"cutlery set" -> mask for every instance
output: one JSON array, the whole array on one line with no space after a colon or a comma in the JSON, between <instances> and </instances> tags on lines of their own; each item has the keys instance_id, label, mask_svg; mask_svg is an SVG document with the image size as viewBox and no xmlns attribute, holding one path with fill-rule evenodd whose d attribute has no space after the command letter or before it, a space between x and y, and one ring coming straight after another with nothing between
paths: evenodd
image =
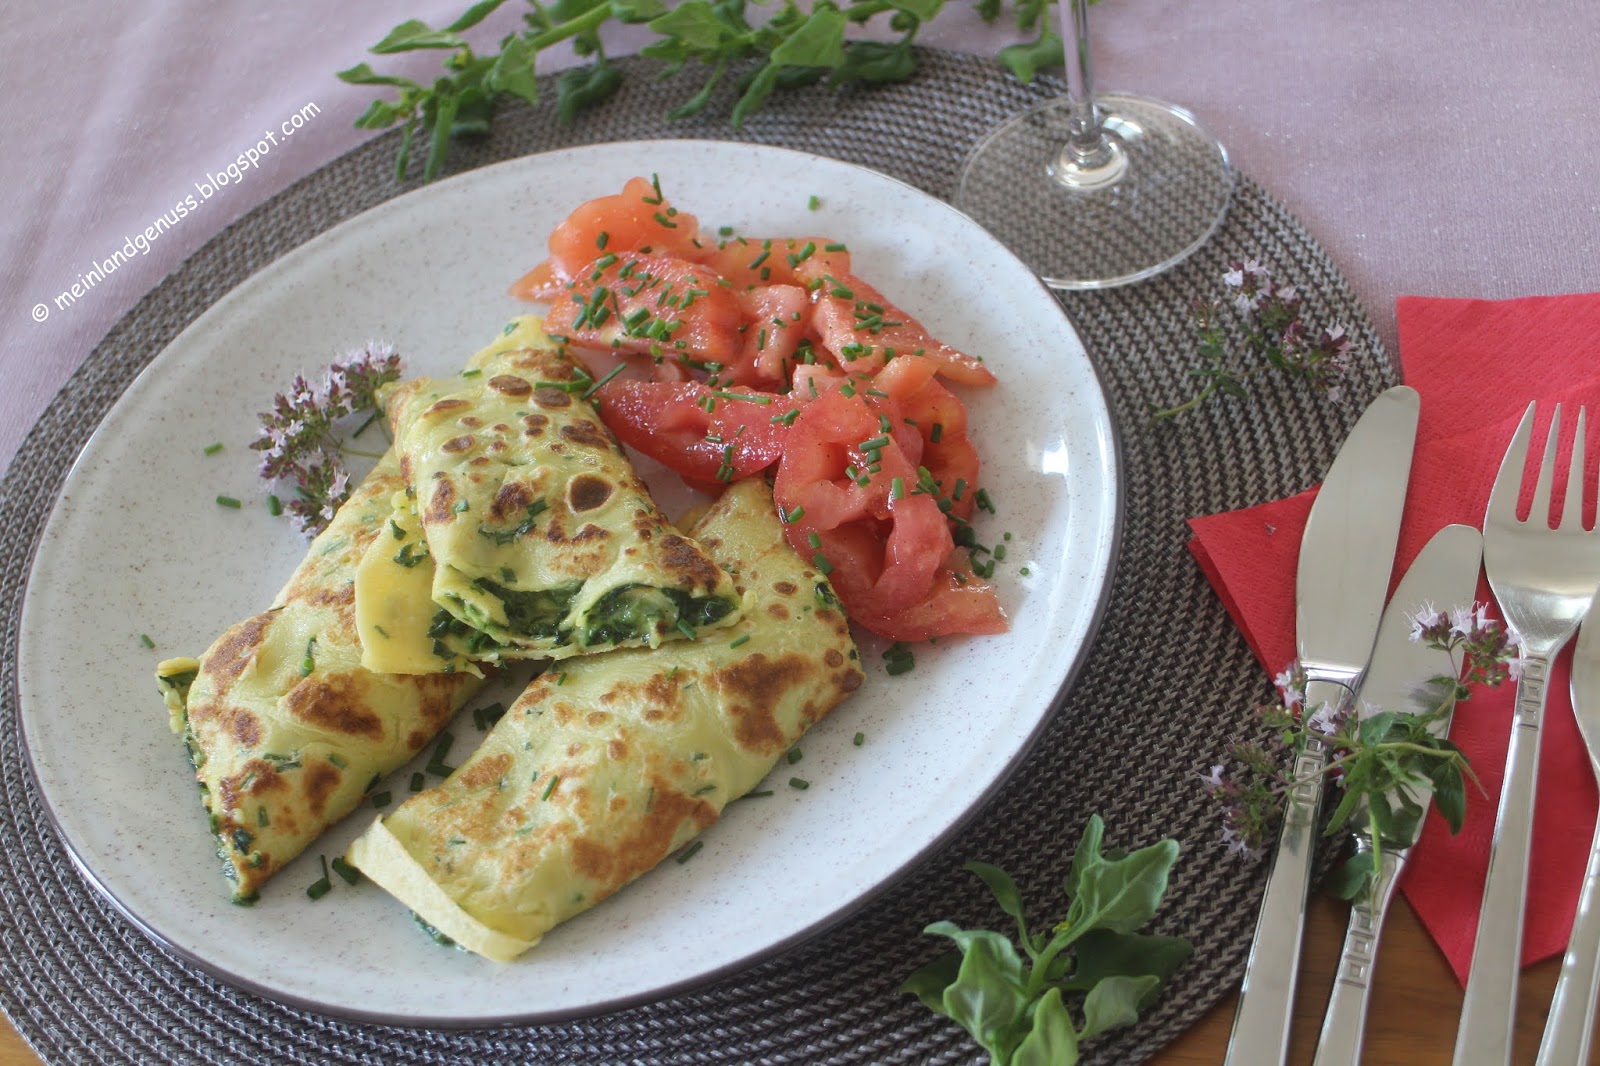
<instances>
[{"instance_id":1,"label":"cutlery set","mask_svg":"<svg viewBox=\"0 0 1600 1066\"><path fill-rule=\"evenodd\" d=\"M1517 518L1536 406L1530 405L1512 439L1492 488L1482 532L1465 525L1446 526L1427 542L1384 609L1403 510L1420 405L1416 391L1402 385L1382 393L1362 415L1338 454L1314 502L1301 542L1296 591L1296 648L1307 680L1303 706L1341 715L1348 707L1407 707L1431 679L1455 671L1450 654L1410 640L1411 619L1423 603L1466 608L1473 600L1481 565L1519 653L1515 715L1472 962L1454 1055L1455 1066L1510 1063L1541 724L1551 663L1578 630L1600 585L1600 530L1584 531L1581 512L1586 478L1583 411L1579 411L1561 512L1552 511L1551 498L1562 427L1560 405L1552 417L1526 520ZM1313 738L1296 757L1294 778L1261 907L1226 1060L1230 1066L1285 1063L1318 823L1327 750ZM1359 1062L1373 965L1386 911L1410 850L1384 846L1371 892L1354 903L1314 1061L1320 1066ZM1586 1063L1600 978L1600 832L1597 828L1571 939L1539 1053L1539 1066ZM1596 772L1600 776L1600 627L1584 626L1573 664L1572 703ZM1433 795L1427 781L1407 785L1410 800L1425 807ZM1354 832L1357 851L1374 850L1366 828Z\"/></svg>"}]
</instances>

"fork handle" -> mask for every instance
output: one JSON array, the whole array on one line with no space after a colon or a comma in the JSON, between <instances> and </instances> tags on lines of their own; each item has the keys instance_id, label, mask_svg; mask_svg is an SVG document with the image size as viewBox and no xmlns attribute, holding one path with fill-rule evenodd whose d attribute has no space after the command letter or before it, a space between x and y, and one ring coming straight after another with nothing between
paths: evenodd
<instances>
[{"instance_id":1,"label":"fork handle","mask_svg":"<svg viewBox=\"0 0 1600 1066\"><path fill-rule=\"evenodd\" d=\"M1407 855L1406 851L1385 850L1382 855L1370 892L1362 894L1352 905L1336 976L1318 1043L1313 1066L1359 1066L1375 958L1384 920Z\"/></svg>"},{"instance_id":2,"label":"fork handle","mask_svg":"<svg viewBox=\"0 0 1600 1066\"><path fill-rule=\"evenodd\" d=\"M1547 691L1549 656L1529 655L1523 662L1516 695L1516 706L1469 977L1454 1051L1453 1066L1479 1066L1511 1062L1532 824L1538 765L1540 732Z\"/></svg>"},{"instance_id":3,"label":"fork handle","mask_svg":"<svg viewBox=\"0 0 1600 1066\"><path fill-rule=\"evenodd\" d=\"M1573 927L1537 1059L1537 1066L1564 1066L1569 1063L1589 1062L1597 989L1600 985L1600 822L1597 823Z\"/></svg>"}]
</instances>

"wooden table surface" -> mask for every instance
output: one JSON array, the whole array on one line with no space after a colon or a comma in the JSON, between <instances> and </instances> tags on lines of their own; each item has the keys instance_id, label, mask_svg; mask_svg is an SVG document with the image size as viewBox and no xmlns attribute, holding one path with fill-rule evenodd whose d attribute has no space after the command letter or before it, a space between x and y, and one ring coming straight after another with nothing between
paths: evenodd
<instances>
[{"instance_id":1,"label":"wooden table surface","mask_svg":"<svg viewBox=\"0 0 1600 1066\"><path fill-rule=\"evenodd\" d=\"M1462 992L1438 951L1403 898L1397 898L1388 920L1379 961L1363 1062L1372 1066L1446 1066L1450 1063ZM1310 1064L1343 933L1346 905L1327 897L1318 897L1311 909L1290 1063ZM1183 1037L1154 1060L1156 1066L1210 1066L1222 1062L1237 996L1230 995ZM1555 958L1525 971L1521 984L1515 1064L1533 1063L1560 963ZM0 1030L0 1066L38 1066L40 1060L8 1024ZM1588 1066L1600 1066L1599 1053Z\"/></svg>"}]
</instances>

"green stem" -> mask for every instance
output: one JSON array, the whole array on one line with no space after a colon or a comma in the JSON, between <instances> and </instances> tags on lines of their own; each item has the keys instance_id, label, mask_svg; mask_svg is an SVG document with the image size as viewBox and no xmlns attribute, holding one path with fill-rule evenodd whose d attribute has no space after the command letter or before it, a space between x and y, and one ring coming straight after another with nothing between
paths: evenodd
<instances>
[{"instance_id":1,"label":"green stem","mask_svg":"<svg viewBox=\"0 0 1600 1066\"><path fill-rule=\"evenodd\" d=\"M612 11L610 4L600 4L586 13L552 27L542 33L526 39L528 46L537 51L601 26L611 17Z\"/></svg>"}]
</instances>

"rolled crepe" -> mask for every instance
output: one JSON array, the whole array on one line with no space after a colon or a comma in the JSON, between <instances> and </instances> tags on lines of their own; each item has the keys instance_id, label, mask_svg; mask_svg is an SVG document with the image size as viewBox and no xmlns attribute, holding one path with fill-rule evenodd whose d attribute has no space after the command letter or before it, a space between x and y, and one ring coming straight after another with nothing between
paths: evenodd
<instances>
[{"instance_id":1,"label":"rolled crepe","mask_svg":"<svg viewBox=\"0 0 1600 1066\"><path fill-rule=\"evenodd\" d=\"M734 623L740 607L731 582L699 546L667 526L619 445L584 396L590 381L545 335L536 316L517 318L454 379L414 379L386 394L385 403L411 493L397 508L395 531L403 543L383 545L383 554L357 581L365 626L368 600L407 601L385 590L416 581L420 558L431 559L431 600L443 613L429 620L424 654L414 618L387 624L374 612L363 634L373 647L410 648L384 660L390 669L437 670L441 662L481 659L562 658L624 646L656 645Z\"/></svg>"},{"instance_id":2,"label":"rolled crepe","mask_svg":"<svg viewBox=\"0 0 1600 1066\"><path fill-rule=\"evenodd\" d=\"M463 672L418 677L379 674L363 669L355 619L353 577L368 544L391 536L387 529L393 495L405 486L393 451L384 457L310 546L307 555L269 609L229 628L202 657L168 660L158 665L158 681L169 706L172 728L184 737L225 872L238 902L249 902L271 875L296 856L327 827L355 808L380 778L407 762L448 723L458 708L480 687L482 678Z\"/></svg>"},{"instance_id":3,"label":"rolled crepe","mask_svg":"<svg viewBox=\"0 0 1600 1066\"><path fill-rule=\"evenodd\" d=\"M536 679L494 727L476 753L439 786L416 795L354 842L345 857L431 926L466 949L506 962L533 946L549 928L610 896L717 820L724 807L756 785L808 728L859 686L863 678L846 620L826 579L788 547L775 515L770 490L758 478L731 487L692 532L754 599L741 621L729 628L651 650L622 650L565 663Z\"/></svg>"}]
</instances>

